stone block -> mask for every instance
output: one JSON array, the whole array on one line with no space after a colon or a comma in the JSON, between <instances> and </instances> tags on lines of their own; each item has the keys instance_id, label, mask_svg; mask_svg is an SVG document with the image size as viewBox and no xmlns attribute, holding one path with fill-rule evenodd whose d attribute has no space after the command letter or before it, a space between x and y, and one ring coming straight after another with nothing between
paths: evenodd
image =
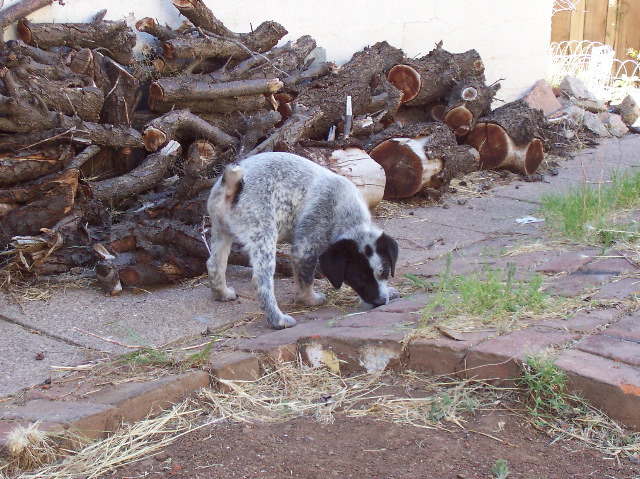
<instances>
[{"instance_id":1,"label":"stone block","mask_svg":"<svg viewBox=\"0 0 640 479\"><path fill-rule=\"evenodd\" d=\"M640 312L636 311L627 316L623 316L616 322L607 328L604 333L611 336L637 342L640 346Z\"/></svg>"},{"instance_id":2,"label":"stone block","mask_svg":"<svg viewBox=\"0 0 640 479\"><path fill-rule=\"evenodd\" d=\"M600 286L615 277L615 274L609 273L584 272L578 269L577 271L553 280L545 289L547 293L565 297L575 297L586 293L587 291Z\"/></svg>"},{"instance_id":3,"label":"stone block","mask_svg":"<svg viewBox=\"0 0 640 479\"><path fill-rule=\"evenodd\" d=\"M605 331L586 338L575 345L575 349L633 366L640 366L640 346L637 342L610 336Z\"/></svg>"},{"instance_id":4,"label":"stone block","mask_svg":"<svg viewBox=\"0 0 640 479\"><path fill-rule=\"evenodd\" d=\"M534 271L547 274L556 274L564 272L570 273L587 264L594 260L597 254L597 250L590 250L586 251L580 250L578 251L570 251L562 253L535 267Z\"/></svg>"},{"instance_id":5,"label":"stone block","mask_svg":"<svg viewBox=\"0 0 640 479\"><path fill-rule=\"evenodd\" d=\"M591 295L591 298L595 300L626 300L640 295L640 280L637 278L624 278L622 279L612 281L603 285L597 293Z\"/></svg>"},{"instance_id":6,"label":"stone block","mask_svg":"<svg viewBox=\"0 0 640 479\"><path fill-rule=\"evenodd\" d=\"M567 331L581 333L588 333L604 327L614 322L624 313L624 309L615 309L611 309L588 311L582 311L578 313L573 317L552 319L537 321L532 324L535 325L560 329Z\"/></svg>"},{"instance_id":7,"label":"stone block","mask_svg":"<svg viewBox=\"0 0 640 479\"><path fill-rule=\"evenodd\" d=\"M568 75L564 77L559 86L560 89L564 95L573 100L577 99L592 100L597 100L597 98L586 86L581 80L575 77Z\"/></svg>"},{"instance_id":8,"label":"stone block","mask_svg":"<svg viewBox=\"0 0 640 479\"><path fill-rule=\"evenodd\" d=\"M536 82L533 87L522 99L532 108L542 110L547 118L556 118L560 116L564 113L563 108L553 91L551 85L546 80L542 79Z\"/></svg>"}]
</instances>

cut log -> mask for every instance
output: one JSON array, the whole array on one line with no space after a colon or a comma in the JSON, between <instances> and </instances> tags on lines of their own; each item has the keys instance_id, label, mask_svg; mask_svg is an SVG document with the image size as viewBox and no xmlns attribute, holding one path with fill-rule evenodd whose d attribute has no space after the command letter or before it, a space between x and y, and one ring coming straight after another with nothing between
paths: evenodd
<instances>
[{"instance_id":1,"label":"cut log","mask_svg":"<svg viewBox=\"0 0 640 479\"><path fill-rule=\"evenodd\" d=\"M95 198L106 204L112 201L116 202L125 198L139 194L156 186L159 181L165 176L169 168L173 166L181 153L181 148L179 143L172 140L159 152L147 156L140 166L129 173L107 180L96 182L89 182Z\"/></svg>"},{"instance_id":2,"label":"cut log","mask_svg":"<svg viewBox=\"0 0 640 479\"><path fill-rule=\"evenodd\" d=\"M472 80L468 81L465 80L460 82L453 87L447 96L447 104L443 112L444 116L442 121L453 130L457 137L465 137L474 127L479 118L488 114L491 110L491 104L495 95L500 87L499 82L490 87L481 82Z\"/></svg>"},{"instance_id":3,"label":"cut log","mask_svg":"<svg viewBox=\"0 0 640 479\"><path fill-rule=\"evenodd\" d=\"M419 130L422 134L413 138L392 138L381 142L370 151L370 156L384 168L386 176L386 183L384 198L407 198L428 188L435 189L443 186L441 174L448 158L454 157L457 151L457 145L455 137L447 126L437 123L422 125Z\"/></svg>"},{"instance_id":4,"label":"cut log","mask_svg":"<svg viewBox=\"0 0 640 479\"><path fill-rule=\"evenodd\" d=\"M157 23L154 19L149 17L146 17L136 22L136 28L137 30L154 36L162 41L173 39L181 36L181 33L172 29L167 26L162 26Z\"/></svg>"},{"instance_id":5,"label":"cut log","mask_svg":"<svg viewBox=\"0 0 640 479\"><path fill-rule=\"evenodd\" d=\"M418 59L407 59L390 70L387 78L395 86L403 92L402 102L413 105L423 105L443 100L451 88L457 83L463 80L469 81L474 80L484 83L484 65L476 50L470 50L464 53L454 54L443 49L441 41L428 55Z\"/></svg>"},{"instance_id":6,"label":"cut log","mask_svg":"<svg viewBox=\"0 0 640 479\"><path fill-rule=\"evenodd\" d=\"M236 161L245 158L256 146L256 145L268 137L276 125L282 121L282 115L277 111L272 110L256 114L247 119L243 129L239 147L235 157Z\"/></svg>"},{"instance_id":7,"label":"cut log","mask_svg":"<svg viewBox=\"0 0 640 479\"><path fill-rule=\"evenodd\" d=\"M156 100L152 97L149 97L149 107L152 111L165 113L177 110L188 110L194 113L202 113L225 114L236 112L254 112L269 107L269 99L261 93L257 95L253 95L237 97L220 98L215 101L187 100L176 102L171 101L167 102Z\"/></svg>"},{"instance_id":8,"label":"cut log","mask_svg":"<svg viewBox=\"0 0 640 479\"><path fill-rule=\"evenodd\" d=\"M73 156L68 149L64 149L62 153L50 151L14 153L4 154L0 156L0 185L2 187L37 178L61 170L66 162L70 161Z\"/></svg>"},{"instance_id":9,"label":"cut log","mask_svg":"<svg viewBox=\"0 0 640 479\"><path fill-rule=\"evenodd\" d=\"M22 0L14 3L1 11L0 12L0 31L1 31L8 26L13 23L42 8L52 4L54 0Z\"/></svg>"},{"instance_id":10,"label":"cut log","mask_svg":"<svg viewBox=\"0 0 640 479\"><path fill-rule=\"evenodd\" d=\"M166 114L150 122L144 132L143 137L144 145L147 151L155 151L171 139L200 138L204 138L225 149L235 147L237 142L234 138L186 110L177 110Z\"/></svg>"},{"instance_id":11,"label":"cut log","mask_svg":"<svg viewBox=\"0 0 640 479\"><path fill-rule=\"evenodd\" d=\"M467 143L475 148L480 154L480 167L488 169L507 169L516 173L525 174L534 174L544 159L544 150L540 132L545 120L541 110L532 109L521 100L507 104L495 110L489 115L480 119L476 126L466 139Z\"/></svg>"},{"instance_id":12,"label":"cut log","mask_svg":"<svg viewBox=\"0 0 640 479\"><path fill-rule=\"evenodd\" d=\"M372 159L364 150L352 147L343 149L317 148L300 147L293 151L311 160L348 179L356 185L370 209L375 208L383 198L386 181L385 172L381 165Z\"/></svg>"},{"instance_id":13,"label":"cut log","mask_svg":"<svg viewBox=\"0 0 640 479\"><path fill-rule=\"evenodd\" d=\"M105 89L106 94L103 107L100 113L100 121L105 124L130 126L132 118L133 112L136 108L140 98L138 93L139 81L119 64L109 58L96 52L96 60L104 70L109 81Z\"/></svg>"},{"instance_id":14,"label":"cut log","mask_svg":"<svg viewBox=\"0 0 640 479\"><path fill-rule=\"evenodd\" d=\"M204 100L216 100L222 98L276 93L283 87L283 83L277 78L224 82L213 82L205 76L178 77L164 78L157 80L150 85L150 96L155 100L163 102L197 101Z\"/></svg>"},{"instance_id":15,"label":"cut log","mask_svg":"<svg viewBox=\"0 0 640 479\"><path fill-rule=\"evenodd\" d=\"M234 43L238 52L244 52L243 58L251 57L251 52L257 52L262 53L267 51L274 47L282 37L289 33L280 24L270 21L262 23L253 32L240 34L231 31L219 20L215 16L202 0L173 0L172 3L177 10L196 26L213 34L218 37L223 37ZM231 56L235 56L233 54L227 55L223 54L222 57ZM246 52L247 48L250 52Z\"/></svg>"},{"instance_id":16,"label":"cut log","mask_svg":"<svg viewBox=\"0 0 640 479\"><path fill-rule=\"evenodd\" d=\"M124 65L130 65L134 63L135 59L133 51L136 41L135 32L123 21L103 21L95 23L33 23L26 20L19 20L17 28L18 37L28 44L37 46L44 49L64 46L77 49L84 48L101 48L105 55Z\"/></svg>"}]
</instances>

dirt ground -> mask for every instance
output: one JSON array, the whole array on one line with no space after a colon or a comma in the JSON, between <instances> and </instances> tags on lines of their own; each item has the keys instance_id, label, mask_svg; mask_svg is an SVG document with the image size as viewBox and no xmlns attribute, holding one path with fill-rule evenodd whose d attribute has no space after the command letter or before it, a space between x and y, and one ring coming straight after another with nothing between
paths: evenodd
<instances>
[{"instance_id":1,"label":"dirt ground","mask_svg":"<svg viewBox=\"0 0 640 479\"><path fill-rule=\"evenodd\" d=\"M428 429L380 421L369 418L352 418L337 414L333 424L321 424L310 418L301 418L283 423L248 424L227 422L198 430L182 438L156 456L118 470L106 477L120 479L150 477L210 478L286 478L325 479L333 477L361 479L380 478L417 478L460 479L483 478L537 479L604 478L627 479L640 478L640 462L627 458L616 459L604 455L577 442L559 441L553 443L551 438L536 430L525 420L506 410L477 413L468 417L463 429L453 424L444 425L448 430ZM491 469L499 458L508 462L509 476L494 474Z\"/></svg>"}]
</instances>

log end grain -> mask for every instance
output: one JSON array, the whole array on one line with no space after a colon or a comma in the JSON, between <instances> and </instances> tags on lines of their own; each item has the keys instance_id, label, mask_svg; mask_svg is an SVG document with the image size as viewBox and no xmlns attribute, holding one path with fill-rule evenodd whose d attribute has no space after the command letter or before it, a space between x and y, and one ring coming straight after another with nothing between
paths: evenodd
<instances>
[{"instance_id":1,"label":"log end grain","mask_svg":"<svg viewBox=\"0 0 640 479\"><path fill-rule=\"evenodd\" d=\"M444 123L451 128L457 137L462 137L466 135L470 132L472 123L474 118L472 112L467 109L463 104L447 112L444 118Z\"/></svg>"},{"instance_id":2,"label":"log end grain","mask_svg":"<svg viewBox=\"0 0 640 479\"><path fill-rule=\"evenodd\" d=\"M401 103L405 103L416 97L420 91L422 84L421 76L414 68L408 65L395 65L389 72L387 79L394 86L402 92Z\"/></svg>"},{"instance_id":3,"label":"log end grain","mask_svg":"<svg viewBox=\"0 0 640 479\"><path fill-rule=\"evenodd\" d=\"M524 165L524 169L526 174L530 175L535 173L541 164L544 158L544 149L542 141L540 139L536 138L528 145L525 152Z\"/></svg>"},{"instance_id":4,"label":"log end grain","mask_svg":"<svg viewBox=\"0 0 640 479\"><path fill-rule=\"evenodd\" d=\"M513 142L509 136L501 126L491 123L478 123L467 138L467 143L474 147L480 153L480 167L488 169L499 168L506 159L514 155L514 147Z\"/></svg>"}]
</instances>

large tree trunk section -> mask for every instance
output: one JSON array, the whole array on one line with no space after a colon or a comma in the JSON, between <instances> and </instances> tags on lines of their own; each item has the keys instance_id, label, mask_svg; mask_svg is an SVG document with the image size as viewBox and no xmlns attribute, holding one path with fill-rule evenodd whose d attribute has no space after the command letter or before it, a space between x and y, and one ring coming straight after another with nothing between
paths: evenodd
<instances>
[{"instance_id":1,"label":"large tree trunk section","mask_svg":"<svg viewBox=\"0 0 640 479\"><path fill-rule=\"evenodd\" d=\"M130 65L135 61L133 51L136 41L135 33L127 25L124 21L104 21L93 23L32 23L26 20L22 20L18 22L17 30L19 38L26 43L45 49L64 46L78 49L83 48L102 48L105 54L121 64Z\"/></svg>"},{"instance_id":2,"label":"large tree trunk section","mask_svg":"<svg viewBox=\"0 0 640 479\"><path fill-rule=\"evenodd\" d=\"M450 89L457 83L463 80L477 80L484 83L484 65L477 51L473 50L458 54L450 53L442 48L442 42L440 42L435 49L425 56L416 60L408 59L396 65L389 71L388 80L395 86L403 92L402 102L413 105L423 105L443 100Z\"/></svg>"},{"instance_id":3,"label":"large tree trunk section","mask_svg":"<svg viewBox=\"0 0 640 479\"><path fill-rule=\"evenodd\" d=\"M448 158L455 156L457 149L457 145L454 135L446 126L436 123L424 125L419 129L421 135L414 138L393 138L383 141L370 151L370 156L384 168L386 176L386 183L384 198L389 199L410 197L428 188L435 189L442 186L440 175Z\"/></svg>"},{"instance_id":4,"label":"large tree trunk section","mask_svg":"<svg viewBox=\"0 0 640 479\"><path fill-rule=\"evenodd\" d=\"M385 190L386 178L384 169L363 150L352 147L340 149L309 147L295 148L295 152L311 160L348 179L355 184L370 209L374 208L381 202Z\"/></svg>"},{"instance_id":5,"label":"large tree trunk section","mask_svg":"<svg viewBox=\"0 0 640 479\"><path fill-rule=\"evenodd\" d=\"M144 145L147 151L155 151L171 139L183 139L188 138L192 140L199 137L210 141L224 148L234 148L237 142L234 138L186 110L177 110L166 114L150 122L143 134Z\"/></svg>"},{"instance_id":6,"label":"large tree trunk section","mask_svg":"<svg viewBox=\"0 0 640 479\"><path fill-rule=\"evenodd\" d=\"M502 168L521 174L534 174L544 159L544 150L540 132L544 124L545 119L541 111L533 109L520 100L504 105L485 117L481 118L472 132L466 137L466 142L478 150L480 157L480 167L490 169Z\"/></svg>"},{"instance_id":7,"label":"large tree trunk section","mask_svg":"<svg viewBox=\"0 0 640 479\"><path fill-rule=\"evenodd\" d=\"M304 89L293 102L293 106L298 105L309 108L320 107L323 112L323 116L307 134L312 139L326 139L329 128L344 120L347 95L351 96L353 117L377 111L380 107L380 103L372 99L386 91L397 91L394 87L386 82L382 82L380 78L380 72L403 59L402 51L392 47L384 41L355 54L352 59L341 67L336 75L327 76L313 82L310 87ZM388 94L386 109L391 116L395 113L400 103L400 91L396 95Z\"/></svg>"}]
</instances>

